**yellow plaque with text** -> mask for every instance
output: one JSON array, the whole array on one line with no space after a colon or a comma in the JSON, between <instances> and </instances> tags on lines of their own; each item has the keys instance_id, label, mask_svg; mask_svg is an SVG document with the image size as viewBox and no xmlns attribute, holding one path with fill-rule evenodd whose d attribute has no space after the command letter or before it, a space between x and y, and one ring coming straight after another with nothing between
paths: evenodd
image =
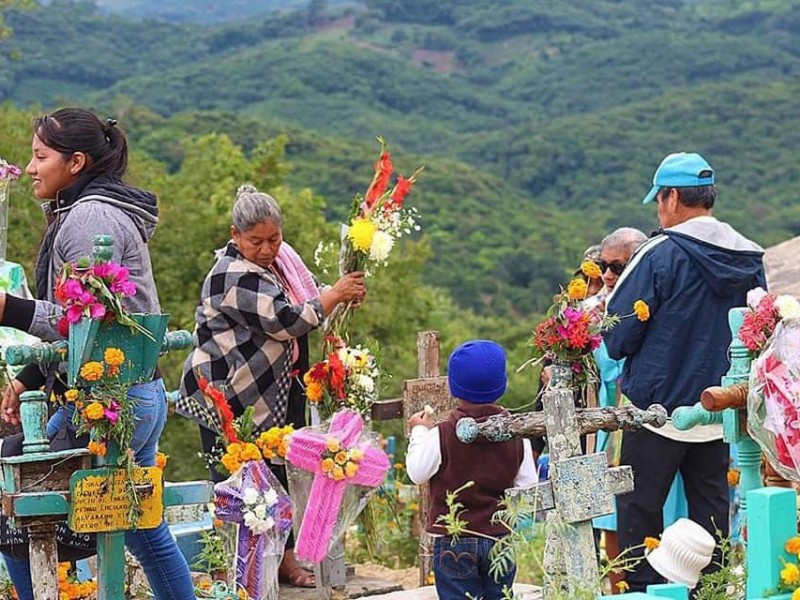
<instances>
[{"instance_id":1,"label":"yellow plaque with text","mask_svg":"<svg viewBox=\"0 0 800 600\"><path fill-rule=\"evenodd\" d=\"M76 471L70 478L70 511L68 517L69 528L80 533L94 533L120 531L133 529L130 519L131 513L131 503L127 488L127 475L125 470L116 468L100 468L96 469ZM133 480L139 500L139 514L135 528L148 529L157 527L163 519L163 490L162 471L156 467L137 467L134 471Z\"/></svg>"}]
</instances>

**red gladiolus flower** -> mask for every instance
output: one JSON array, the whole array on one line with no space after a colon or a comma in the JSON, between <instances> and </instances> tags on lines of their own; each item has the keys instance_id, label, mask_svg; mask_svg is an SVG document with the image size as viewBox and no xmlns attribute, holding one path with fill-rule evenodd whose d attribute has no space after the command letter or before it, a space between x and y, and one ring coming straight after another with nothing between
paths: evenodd
<instances>
[{"instance_id":1,"label":"red gladiolus flower","mask_svg":"<svg viewBox=\"0 0 800 600\"><path fill-rule=\"evenodd\" d=\"M375 164L375 175L365 196L365 200L367 209L371 209L379 198L386 192L393 171L393 167L391 157L388 152L383 152L378 160Z\"/></svg>"},{"instance_id":2,"label":"red gladiolus flower","mask_svg":"<svg viewBox=\"0 0 800 600\"><path fill-rule=\"evenodd\" d=\"M346 376L345 368L337 353L332 353L328 359L330 374L330 381L329 381L331 389L340 400L346 398L344 387Z\"/></svg>"},{"instance_id":3,"label":"red gladiolus flower","mask_svg":"<svg viewBox=\"0 0 800 600\"><path fill-rule=\"evenodd\" d=\"M413 180L398 176L398 178L394 189L391 195L391 209L394 210L401 208L405 200L413 185Z\"/></svg>"}]
</instances>

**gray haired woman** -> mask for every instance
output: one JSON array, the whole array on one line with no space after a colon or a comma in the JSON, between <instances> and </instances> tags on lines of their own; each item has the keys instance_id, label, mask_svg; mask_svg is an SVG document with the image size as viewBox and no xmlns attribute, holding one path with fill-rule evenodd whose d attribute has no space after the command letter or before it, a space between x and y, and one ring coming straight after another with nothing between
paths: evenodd
<instances>
[{"instance_id":1,"label":"gray haired woman","mask_svg":"<svg viewBox=\"0 0 800 600\"><path fill-rule=\"evenodd\" d=\"M254 407L254 420L257 432L288 424L298 428L305 425L305 396L301 382L303 373L309 369L307 334L322 324L324 319L340 302L363 301L366 291L363 272L344 275L333 286L320 290L315 279L293 248L283 240L281 210L273 198L250 185L239 187L232 212L231 240L221 252L204 281L196 314L195 347L185 363L177 412L199 422L204 451L209 452L214 448L219 427L213 407L208 406L199 387L199 377L203 377L217 388L225 390L227 400L235 416L241 416L247 407ZM287 550L279 574L284 581L303 587L314 586L313 575L299 566L291 550ZM281 465L270 465L277 477L286 485L285 468ZM221 474L211 471L211 478L218 481Z\"/></svg>"}]
</instances>

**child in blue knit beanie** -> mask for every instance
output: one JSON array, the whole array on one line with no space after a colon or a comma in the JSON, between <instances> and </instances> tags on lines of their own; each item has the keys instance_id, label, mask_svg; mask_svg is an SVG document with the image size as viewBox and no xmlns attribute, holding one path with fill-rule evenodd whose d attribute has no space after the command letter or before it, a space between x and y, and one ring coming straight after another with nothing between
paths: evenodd
<instances>
[{"instance_id":1,"label":"child in blue knit beanie","mask_svg":"<svg viewBox=\"0 0 800 600\"><path fill-rule=\"evenodd\" d=\"M529 486L537 482L537 473L529 441L519 439L495 444L481 437L471 445L459 442L455 432L456 424L462 417L471 417L480 422L493 415L504 414L505 410L495 403L505 392L507 383L505 350L498 344L487 340L472 340L461 345L451 354L448 365L448 381L451 395L460 402L442 423L435 424L431 415L424 410L412 415L408 421L411 432L406 461L408 475L417 484L429 483L431 504L426 530L434 536L433 567L437 593L440 600L462 600L468 596L490 600L502 599L504 588L511 588L516 573L513 565L505 575L496 579L489 574L489 553L497 538L509 533L502 524L492 522L492 516L497 510L507 488ZM465 509L459 517L467 521L468 533L454 540L436 518L448 513L445 496L471 481L472 485L459 492L457 500Z\"/></svg>"}]
</instances>

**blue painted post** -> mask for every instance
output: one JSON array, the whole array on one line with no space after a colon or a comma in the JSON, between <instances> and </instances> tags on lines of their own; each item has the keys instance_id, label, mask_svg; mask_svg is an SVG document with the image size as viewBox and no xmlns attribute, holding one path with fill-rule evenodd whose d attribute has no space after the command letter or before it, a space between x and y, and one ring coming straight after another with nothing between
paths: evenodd
<instances>
[{"instance_id":1,"label":"blue painted post","mask_svg":"<svg viewBox=\"0 0 800 600\"><path fill-rule=\"evenodd\" d=\"M669 598L673 600L688 600L689 596L689 591L688 587L682 584L677 584L671 583L669 584L657 584L648 586L646 593L636 592L610 596L602 596L603 599L628 600L642 600L658 598Z\"/></svg>"},{"instance_id":2,"label":"blue painted post","mask_svg":"<svg viewBox=\"0 0 800 600\"><path fill-rule=\"evenodd\" d=\"M746 516L748 491L762 487L761 472L761 450L757 443L749 436L744 422L746 418L746 407L738 409L728 408L723 411L723 438L727 443L736 445L738 467L741 473L739 485L741 500L740 510L741 516L740 522L744 523ZM732 336L730 348L731 367L721 381L722 386L730 386L748 382L751 365L750 353L738 337L747 308L734 308L729 311L728 320Z\"/></svg>"},{"instance_id":3,"label":"blue painted post","mask_svg":"<svg viewBox=\"0 0 800 600\"><path fill-rule=\"evenodd\" d=\"M788 561L792 558L783 550L787 540L797 534L797 495L793 489L777 488L772 487L753 490L747 493L748 501L747 529L748 537L746 599L751 600L760 600L768 596L772 600L790 599L792 594L774 595L780 579L780 571L783 567L781 558Z\"/></svg>"}]
</instances>

